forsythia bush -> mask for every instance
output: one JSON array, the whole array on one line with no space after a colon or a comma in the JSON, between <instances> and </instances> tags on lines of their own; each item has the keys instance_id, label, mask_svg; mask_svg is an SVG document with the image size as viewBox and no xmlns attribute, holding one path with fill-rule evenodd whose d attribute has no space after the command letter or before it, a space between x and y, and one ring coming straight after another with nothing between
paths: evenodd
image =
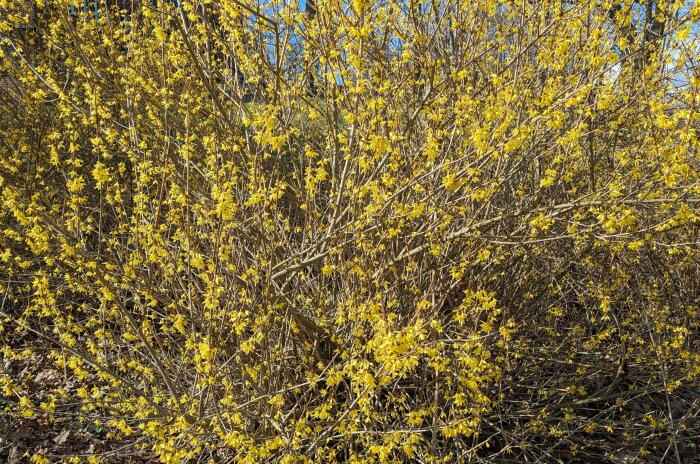
<instances>
[{"instance_id":1,"label":"forsythia bush","mask_svg":"<svg viewBox=\"0 0 700 464\"><path fill-rule=\"evenodd\" d=\"M700 3L666 0L499 1L307 0L301 6L280 0L208 0L101 2L0 0L0 377L0 433L70 423L100 431L100 439L120 444L119 453L162 462L578 462L691 462L700 443L700 252L700 69L697 64ZM25 451L36 462L79 462L86 453Z\"/></svg>"}]
</instances>

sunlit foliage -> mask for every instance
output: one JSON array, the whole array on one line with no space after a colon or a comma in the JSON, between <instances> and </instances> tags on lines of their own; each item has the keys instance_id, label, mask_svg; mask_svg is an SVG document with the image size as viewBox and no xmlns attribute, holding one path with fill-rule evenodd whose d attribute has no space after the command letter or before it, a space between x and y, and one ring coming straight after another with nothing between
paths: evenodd
<instances>
[{"instance_id":1,"label":"sunlit foliage","mask_svg":"<svg viewBox=\"0 0 700 464\"><path fill-rule=\"evenodd\" d=\"M700 7L684 1L448 1L438 2L307 0L306 5L244 0L207 0L103 2L97 12L80 0L0 1L0 333L0 408L15 421L73 415L163 462L464 462L468 461L621 462L626 459L683 462L698 443L700 374L698 233L700 229L699 85L697 23ZM49 363L61 376L44 397L31 392L32 372L19 374L22 363Z\"/></svg>"}]
</instances>

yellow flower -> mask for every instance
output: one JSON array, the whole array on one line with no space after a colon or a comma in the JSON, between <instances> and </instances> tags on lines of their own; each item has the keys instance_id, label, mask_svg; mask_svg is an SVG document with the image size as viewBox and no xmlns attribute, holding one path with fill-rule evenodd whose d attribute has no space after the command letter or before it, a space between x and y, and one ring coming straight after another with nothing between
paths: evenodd
<instances>
[{"instance_id":1,"label":"yellow flower","mask_svg":"<svg viewBox=\"0 0 700 464\"><path fill-rule=\"evenodd\" d=\"M92 175L97 184L98 189L100 189L109 181L110 177L109 169L105 165L100 162L97 162L94 167L92 171Z\"/></svg>"}]
</instances>

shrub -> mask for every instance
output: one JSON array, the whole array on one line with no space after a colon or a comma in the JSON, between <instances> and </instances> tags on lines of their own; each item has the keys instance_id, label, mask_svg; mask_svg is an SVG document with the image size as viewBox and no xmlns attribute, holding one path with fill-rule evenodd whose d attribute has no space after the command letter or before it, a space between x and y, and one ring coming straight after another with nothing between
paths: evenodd
<instances>
[{"instance_id":1,"label":"shrub","mask_svg":"<svg viewBox=\"0 0 700 464\"><path fill-rule=\"evenodd\" d=\"M33 12L15 2L0 2L0 71L15 90L2 93L0 155L0 280L4 370L0 383L11 427L72 417L161 462L323 462L604 461L692 459L699 431L698 244L700 189L698 142L697 5L666 2L499 2L307 1L305 12L278 2L184 0L179 2L120 2L93 12L64 1L35 2ZM57 375L53 384L35 388L39 367Z\"/></svg>"}]
</instances>

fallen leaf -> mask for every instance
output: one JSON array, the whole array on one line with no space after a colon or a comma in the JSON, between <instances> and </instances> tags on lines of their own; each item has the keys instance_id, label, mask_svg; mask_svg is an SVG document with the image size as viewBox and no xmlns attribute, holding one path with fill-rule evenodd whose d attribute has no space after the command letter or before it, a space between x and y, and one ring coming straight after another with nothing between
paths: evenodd
<instances>
[{"instance_id":1,"label":"fallen leaf","mask_svg":"<svg viewBox=\"0 0 700 464\"><path fill-rule=\"evenodd\" d=\"M70 433L71 432L67 429L63 429L53 440L57 445L60 445L64 443L67 439Z\"/></svg>"}]
</instances>

